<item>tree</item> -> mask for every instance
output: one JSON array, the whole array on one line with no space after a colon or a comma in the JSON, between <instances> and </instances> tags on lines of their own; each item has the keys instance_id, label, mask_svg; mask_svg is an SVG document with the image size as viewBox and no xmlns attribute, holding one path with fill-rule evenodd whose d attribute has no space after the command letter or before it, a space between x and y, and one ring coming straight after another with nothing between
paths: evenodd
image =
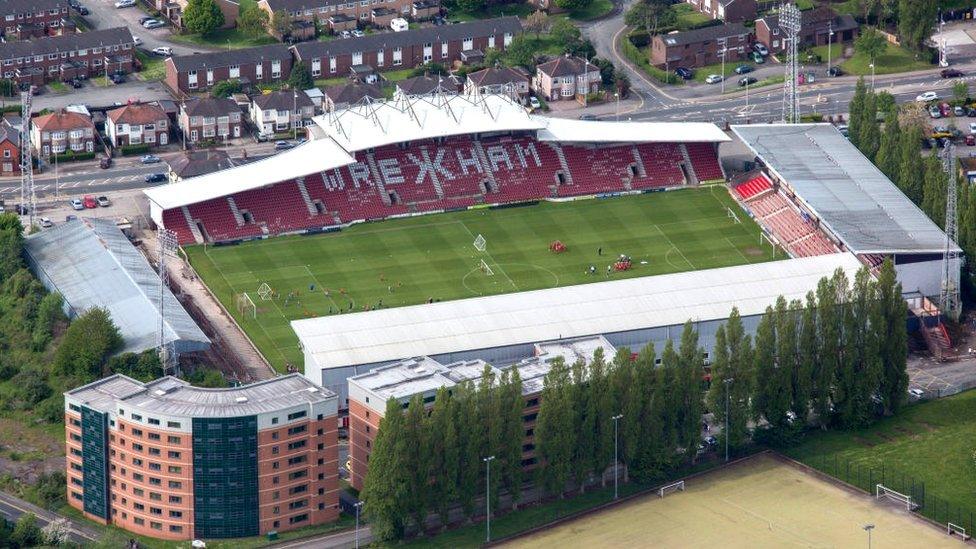
<instances>
[{"instance_id":1,"label":"tree","mask_svg":"<svg viewBox=\"0 0 976 549\"><path fill-rule=\"evenodd\" d=\"M481 440L481 434L468 426L478 425L474 391L470 382L465 382L454 388L454 396L455 426L457 424L459 464L455 486L458 496L458 500L466 516L470 518L474 513L474 500L479 487L478 480L482 467Z\"/></svg>"},{"instance_id":2,"label":"tree","mask_svg":"<svg viewBox=\"0 0 976 549\"><path fill-rule=\"evenodd\" d=\"M534 72L535 68L534 58L535 52L535 48L524 34L519 34L514 37L509 45L505 50L503 56L504 63L509 67L521 66Z\"/></svg>"},{"instance_id":3,"label":"tree","mask_svg":"<svg viewBox=\"0 0 976 549\"><path fill-rule=\"evenodd\" d=\"M23 548L33 547L44 543L43 534L40 527L37 524L37 517L32 513L24 513L16 522L10 536L10 540L13 546Z\"/></svg>"},{"instance_id":4,"label":"tree","mask_svg":"<svg viewBox=\"0 0 976 549\"><path fill-rule=\"evenodd\" d=\"M22 257L23 243L23 228L17 215L9 212L0 214L0 283L6 281L24 266Z\"/></svg>"},{"instance_id":5,"label":"tree","mask_svg":"<svg viewBox=\"0 0 976 549\"><path fill-rule=\"evenodd\" d=\"M219 370L212 368L198 366L191 372L185 376L185 380L196 387L211 388L223 388L229 386L227 380Z\"/></svg>"},{"instance_id":6,"label":"tree","mask_svg":"<svg viewBox=\"0 0 976 549\"><path fill-rule=\"evenodd\" d=\"M684 448L688 457L695 457L701 438L702 399L701 385L703 372L704 352L699 345L699 335L689 319L685 324L682 331L678 353L678 365L674 390L678 404L675 426L679 445Z\"/></svg>"},{"instance_id":7,"label":"tree","mask_svg":"<svg viewBox=\"0 0 976 549\"><path fill-rule=\"evenodd\" d=\"M921 129L915 126L902 130L899 147L898 187L916 204L921 204L923 196L923 165L919 147L923 137Z\"/></svg>"},{"instance_id":8,"label":"tree","mask_svg":"<svg viewBox=\"0 0 976 549\"><path fill-rule=\"evenodd\" d=\"M427 422L427 411L421 394L415 394L411 399L404 415L402 427L402 436L398 437L396 448L398 459L402 460L402 468L405 481L403 505L421 534L427 515L429 501L427 494L429 481L428 470L420 464L430 463ZM375 466L370 464L373 471Z\"/></svg>"},{"instance_id":9,"label":"tree","mask_svg":"<svg viewBox=\"0 0 976 549\"><path fill-rule=\"evenodd\" d=\"M859 77L856 84L855 91L849 103L849 134L851 143L859 147L860 133L860 128L863 118L863 111L867 93L863 77Z\"/></svg>"},{"instance_id":10,"label":"tree","mask_svg":"<svg viewBox=\"0 0 976 549\"><path fill-rule=\"evenodd\" d=\"M785 311L785 300L781 297L782 305L775 310L771 307L767 307L766 311L759 323L756 330L755 340L754 369L757 381L754 402L754 414L757 421L764 419L769 424L770 440L775 441L787 425L787 413L790 409L792 398L790 387L791 372L781 367L777 359L778 334L776 329L780 310Z\"/></svg>"},{"instance_id":11,"label":"tree","mask_svg":"<svg viewBox=\"0 0 976 549\"><path fill-rule=\"evenodd\" d=\"M106 365L108 370L114 373L123 374L143 382L155 380L163 375L163 369L158 354L154 348L140 353L125 353L113 356L109 358Z\"/></svg>"},{"instance_id":12,"label":"tree","mask_svg":"<svg viewBox=\"0 0 976 549\"><path fill-rule=\"evenodd\" d=\"M886 114L884 125L884 130L881 135L878 151L875 157L875 164L881 171L893 181L897 180L898 173L899 153L899 139L901 130L899 124L897 111L891 111Z\"/></svg>"},{"instance_id":13,"label":"tree","mask_svg":"<svg viewBox=\"0 0 976 549\"><path fill-rule=\"evenodd\" d=\"M457 445L457 427L454 421L454 404L451 393L445 385L438 389L428 422L429 458L426 471L430 484L426 492L427 498L427 507L436 511L444 528L449 522L450 503L456 499L455 491L459 457L459 449ZM422 469L425 464L418 464Z\"/></svg>"},{"instance_id":14,"label":"tree","mask_svg":"<svg viewBox=\"0 0 976 549\"><path fill-rule=\"evenodd\" d=\"M66 517L59 517L49 523L42 531L43 540L46 545L57 546L64 544L68 541L71 528L71 523Z\"/></svg>"},{"instance_id":15,"label":"tree","mask_svg":"<svg viewBox=\"0 0 976 549\"><path fill-rule=\"evenodd\" d=\"M629 92L631 88L631 84L628 74L622 70L615 68L613 76L613 84L620 98L625 98L629 96Z\"/></svg>"},{"instance_id":16,"label":"tree","mask_svg":"<svg viewBox=\"0 0 976 549\"><path fill-rule=\"evenodd\" d=\"M567 52L576 47L578 43L582 41L582 35L580 30L567 18L557 18L551 26L550 36L563 50Z\"/></svg>"},{"instance_id":17,"label":"tree","mask_svg":"<svg viewBox=\"0 0 976 549\"><path fill-rule=\"evenodd\" d=\"M259 36L265 34L270 24L270 19L268 13L264 10L256 7L253 7L243 10L238 18L237 27L241 32L251 36Z\"/></svg>"},{"instance_id":18,"label":"tree","mask_svg":"<svg viewBox=\"0 0 976 549\"><path fill-rule=\"evenodd\" d=\"M106 309L97 307L88 310L71 323L54 356L54 365L56 370L66 375L77 376L84 380L91 380L102 376L104 364L108 357L122 346L122 339L118 329L113 322Z\"/></svg>"},{"instance_id":19,"label":"tree","mask_svg":"<svg viewBox=\"0 0 976 549\"><path fill-rule=\"evenodd\" d=\"M907 314L907 304L902 297L902 287L898 281L892 258L886 258L878 275L877 282L877 295L873 305L876 310L871 324L876 333L880 343L879 353L882 365L879 393L883 406L883 413L890 414L896 412L905 401L909 379L906 368L907 346L907 336L905 319Z\"/></svg>"},{"instance_id":20,"label":"tree","mask_svg":"<svg viewBox=\"0 0 976 549\"><path fill-rule=\"evenodd\" d=\"M496 377L492 368L486 364L484 368L475 393L475 397L477 420L475 424L479 427L476 431L479 449L478 463L483 471L482 459L489 456L494 456L498 459L502 433L502 420L499 411ZM499 475L495 473L490 479L491 509L497 509L500 480ZM490 465L497 469L499 463L494 463Z\"/></svg>"},{"instance_id":21,"label":"tree","mask_svg":"<svg viewBox=\"0 0 976 549\"><path fill-rule=\"evenodd\" d=\"M387 402L385 414L380 422L379 429L370 454L370 474L366 475L361 495L364 502L364 513L370 523L371 533L378 540L391 540L403 537L409 512L406 505L409 480L407 469L416 465L406 462L399 452L403 445L405 420L401 405L396 399L391 398Z\"/></svg>"},{"instance_id":22,"label":"tree","mask_svg":"<svg viewBox=\"0 0 976 549\"><path fill-rule=\"evenodd\" d=\"M897 114L898 110L898 106L894 97L892 94L886 91L875 92L877 112L886 115L893 112Z\"/></svg>"},{"instance_id":23,"label":"tree","mask_svg":"<svg viewBox=\"0 0 976 549\"><path fill-rule=\"evenodd\" d=\"M415 77L428 75L432 76L441 75L448 75L449 72L442 63L428 62L413 69L410 73L410 77Z\"/></svg>"},{"instance_id":24,"label":"tree","mask_svg":"<svg viewBox=\"0 0 976 549\"><path fill-rule=\"evenodd\" d=\"M885 52L887 48L887 41L875 27L862 27L861 32L855 42L855 49L870 58L871 63L875 63L876 58Z\"/></svg>"},{"instance_id":25,"label":"tree","mask_svg":"<svg viewBox=\"0 0 976 549\"><path fill-rule=\"evenodd\" d=\"M904 45L919 52L923 50L925 41L929 35L936 18L937 3L914 0L899 0L898 9L898 31Z\"/></svg>"},{"instance_id":26,"label":"tree","mask_svg":"<svg viewBox=\"0 0 976 549\"><path fill-rule=\"evenodd\" d=\"M936 224L941 226L944 224L947 187L947 176L943 170L942 161L938 156L929 156L924 158L923 196L920 207Z\"/></svg>"},{"instance_id":27,"label":"tree","mask_svg":"<svg viewBox=\"0 0 976 549\"><path fill-rule=\"evenodd\" d=\"M584 8L589 5L592 0L555 0L555 5L561 9L570 10L576 10Z\"/></svg>"},{"instance_id":28,"label":"tree","mask_svg":"<svg viewBox=\"0 0 976 549\"><path fill-rule=\"evenodd\" d=\"M548 32L551 26L551 21L548 15L544 12L537 10L526 18L523 24L524 31L535 33L536 39L540 38L540 34Z\"/></svg>"},{"instance_id":29,"label":"tree","mask_svg":"<svg viewBox=\"0 0 976 549\"><path fill-rule=\"evenodd\" d=\"M569 400L570 370L561 359L557 358L553 362L549 372L545 375L540 408L535 429L536 445L541 465L537 470L542 485L548 493L558 493L562 498L566 483L571 479L573 453L576 445L573 416L573 407L578 404Z\"/></svg>"},{"instance_id":30,"label":"tree","mask_svg":"<svg viewBox=\"0 0 976 549\"><path fill-rule=\"evenodd\" d=\"M293 65L288 81L288 85L294 90L306 90L314 87L314 80L308 67L304 61L299 61Z\"/></svg>"},{"instance_id":31,"label":"tree","mask_svg":"<svg viewBox=\"0 0 976 549\"><path fill-rule=\"evenodd\" d=\"M952 91L954 100L956 104L962 105L966 103L969 97L969 91L968 82L959 79L953 86Z\"/></svg>"},{"instance_id":32,"label":"tree","mask_svg":"<svg viewBox=\"0 0 976 549\"><path fill-rule=\"evenodd\" d=\"M285 37L290 33L292 24L292 18L287 10L275 10L271 18L271 27L273 34L279 37Z\"/></svg>"},{"instance_id":33,"label":"tree","mask_svg":"<svg viewBox=\"0 0 976 549\"><path fill-rule=\"evenodd\" d=\"M586 478L592 470L591 466L596 444L596 414L594 408L594 394L591 390L592 377L589 373L584 359L580 358L572 365L571 372L572 379L567 391L570 396L567 400L574 403L572 410L573 418L573 430L576 434L572 464L573 478L581 493L584 489Z\"/></svg>"},{"instance_id":34,"label":"tree","mask_svg":"<svg viewBox=\"0 0 976 549\"><path fill-rule=\"evenodd\" d=\"M211 90L211 96L215 98L226 98L236 93L240 93L244 90L239 79L231 79L229 80L223 80L216 83ZM260 12L264 10L256 10Z\"/></svg>"},{"instance_id":35,"label":"tree","mask_svg":"<svg viewBox=\"0 0 976 549\"><path fill-rule=\"evenodd\" d=\"M657 34L659 29L675 26L677 20L676 13L670 6L670 2L658 0L640 0L632 5L624 15L625 24L632 27L644 29L650 37Z\"/></svg>"},{"instance_id":36,"label":"tree","mask_svg":"<svg viewBox=\"0 0 976 549\"><path fill-rule=\"evenodd\" d=\"M792 408L799 418L807 421L813 408L813 397L817 364L820 359L817 336L817 310L815 294L811 291L806 294L805 304L796 303L796 307L802 307L797 345L798 353L798 368L794 377L793 390L793 404Z\"/></svg>"},{"instance_id":37,"label":"tree","mask_svg":"<svg viewBox=\"0 0 976 549\"><path fill-rule=\"evenodd\" d=\"M835 405L840 426L851 429L864 427L872 421L874 403L879 400L878 391L881 370L878 335L870 325L870 319L875 293L875 284L867 268L863 266L857 273L852 287L844 304L843 340L841 367L838 371L835 395ZM839 282L838 287L846 287L846 282ZM840 273L836 277L840 280Z\"/></svg>"},{"instance_id":38,"label":"tree","mask_svg":"<svg viewBox=\"0 0 976 549\"><path fill-rule=\"evenodd\" d=\"M55 330L59 330L61 326L66 320L62 307L63 301L60 294L56 292L45 294L38 306L37 314L33 328L32 341L32 346L35 351L42 351L53 337Z\"/></svg>"},{"instance_id":39,"label":"tree","mask_svg":"<svg viewBox=\"0 0 976 549\"><path fill-rule=\"evenodd\" d=\"M866 95L860 116L860 121L858 125L859 130L858 147L865 156L870 159L875 158L880 145L880 132L877 121L877 116L876 97L873 92Z\"/></svg>"},{"instance_id":40,"label":"tree","mask_svg":"<svg viewBox=\"0 0 976 549\"><path fill-rule=\"evenodd\" d=\"M524 433L523 413L526 403L522 393L522 382L517 367L511 367L503 372L499 403L500 413L502 417L502 447L499 452L500 466L500 476L511 497L513 509L516 507L521 496L522 474L522 457Z\"/></svg>"},{"instance_id":41,"label":"tree","mask_svg":"<svg viewBox=\"0 0 976 549\"><path fill-rule=\"evenodd\" d=\"M186 29L191 33L203 35L207 35L220 28L224 25L225 19L223 14L215 0L189 0L183 11L182 21Z\"/></svg>"}]
</instances>

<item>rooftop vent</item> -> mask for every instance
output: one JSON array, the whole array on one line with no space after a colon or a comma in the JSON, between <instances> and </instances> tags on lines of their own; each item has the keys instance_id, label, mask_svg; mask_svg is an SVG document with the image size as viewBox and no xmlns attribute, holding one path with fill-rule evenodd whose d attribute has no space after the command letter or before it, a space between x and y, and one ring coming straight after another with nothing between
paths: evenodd
<instances>
[{"instance_id":1,"label":"rooftop vent","mask_svg":"<svg viewBox=\"0 0 976 549\"><path fill-rule=\"evenodd\" d=\"M235 398L235 402L238 403L244 403L248 402L248 398L245 396L239 396Z\"/></svg>"}]
</instances>

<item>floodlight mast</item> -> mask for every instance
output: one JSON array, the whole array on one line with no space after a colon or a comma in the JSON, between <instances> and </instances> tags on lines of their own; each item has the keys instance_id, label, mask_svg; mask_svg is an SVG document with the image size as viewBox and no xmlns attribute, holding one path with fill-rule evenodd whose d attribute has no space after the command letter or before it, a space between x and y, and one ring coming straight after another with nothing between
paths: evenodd
<instances>
[{"instance_id":1,"label":"floodlight mast","mask_svg":"<svg viewBox=\"0 0 976 549\"><path fill-rule=\"evenodd\" d=\"M785 123L795 124L800 122L800 114L798 84L799 75L798 68L798 38L801 27L801 13L798 7L792 3L786 3L781 6L779 12L779 26L785 34L784 43L787 59L785 65L785 74L782 118Z\"/></svg>"}]
</instances>

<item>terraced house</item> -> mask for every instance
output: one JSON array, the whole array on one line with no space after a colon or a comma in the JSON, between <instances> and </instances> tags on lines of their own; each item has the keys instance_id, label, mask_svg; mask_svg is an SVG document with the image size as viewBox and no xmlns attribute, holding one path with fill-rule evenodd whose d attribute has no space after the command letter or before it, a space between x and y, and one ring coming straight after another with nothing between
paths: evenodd
<instances>
[{"instance_id":1,"label":"terraced house","mask_svg":"<svg viewBox=\"0 0 976 549\"><path fill-rule=\"evenodd\" d=\"M21 40L38 36L53 35L74 32L75 26L69 16L69 5L67 0L6 0L0 3L0 16L3 20L3 38L15 38Z\"/></svg>"},{"instance_id":2,"label":"terraced house","mask_svg":"<svg viewBox=\"0 0 976 549\"><path fill-rule=\"evenodd\" d=\"M428 19L440 12L440 1L422 2L406 0L261 0L257 5L267 12L271 19L275 13L286 13L294 21L311 22L318 21L320 25L334 32L356 28L357 24L387 27L394 16L415 19Z\"/></svg>"},{"instance_id":3,"label":"terraced house","mask_svg":"<svg viewBox=\"0 0 976 549\"><path fill-rule=\"evenodd\" d=\"M93 520L147 536L170 540L245 537L328 522L338 518L337 396L309 382L297 373L230 389L198 389L175 377L165 377L146 384L122 375L114 375L65 393L68 503Z\"/></svg>"},{"instance_id":4,"label":"terraced house","mask_svg":"<svg viewBox=\"0 0 976 549\"><path fill-rule=\"evenodd\" d=\"M218 82L229 80L238 80L246 87L263 83L271 83L286 80L290 75L292 64L292 56L287 47L279 43L258 47L191 55L171 57L165 61L166 69L165 83L173 90L185 94L207 90Z\"/></svg>"},{"instance_id":5,"label":"terraced house","mask_svg":"<svg viewBox=\"0 0 976 549\"><path fill-rule=\"evenodd\" d=\"M120 27L82 33L43 37L30 40L12 41L0 44L0 63L2 67L3 77L21 83L40 85L56 81L66 81L76 77L92 77L117 72L127 73L132 71L134 52L134 40L128 28Z\"/></svg>"}]
</instances>

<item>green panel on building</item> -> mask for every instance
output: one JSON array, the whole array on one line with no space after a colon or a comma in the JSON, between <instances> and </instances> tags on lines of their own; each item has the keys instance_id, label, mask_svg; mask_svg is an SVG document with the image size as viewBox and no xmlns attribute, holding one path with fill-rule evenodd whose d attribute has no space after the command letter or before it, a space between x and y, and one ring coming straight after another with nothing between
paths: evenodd
<instances>
[{"instance_id":1,"label":"green panel on building","mask_svg":"<svg viewBox=\"0 0 976 549\"><path fill-rule=\"evenodd\" d=\"M229 538L255 536L259 534L258 504L257 436L257 416L231 418L193 418L194 503L195 537L200 538Z\"/></svg>"},{"instance_id":2,"label":"green panel on building","mask_svg":"<svg viewBox=\"0 0 976 549\"><path fill-rule=\"evenodd\" d=\"M108 505L108 491L107 484L108 480L107 461L107 436L108 419L107 415L83 405L81 412L83 479L84 498L83 503L86 512L107 520L109 516Z\"/></svg>"}]
</instances>

